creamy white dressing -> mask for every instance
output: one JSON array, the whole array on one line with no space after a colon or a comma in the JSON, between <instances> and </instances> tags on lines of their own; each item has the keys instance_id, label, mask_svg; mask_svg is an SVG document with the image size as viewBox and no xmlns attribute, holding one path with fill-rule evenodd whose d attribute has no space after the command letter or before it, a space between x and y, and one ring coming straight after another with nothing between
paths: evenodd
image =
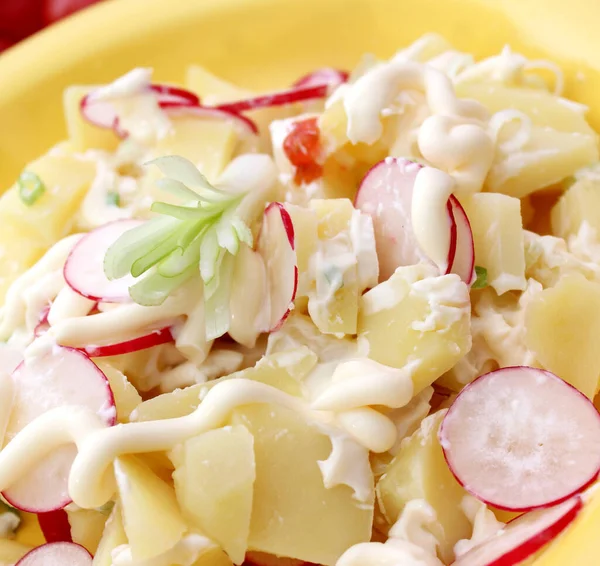
<instances>
[{"instance_id":1,"label":"creamy white dressing","mask_svg":"<svg viewBox=\"0 0 600 566\"><path fill-rule=\"evenodd\" d=\"M455 545L453 550L457 558L469 551L474 547L496 535L506 525L502 522L497 520L493 512L483 503L470 495L465 495L461 502L461 509L466 516L473 527L472 536L468 539L461 539Z\"/></svg>"},{"instance_id":2,"label":"creamy white dressing","mask_svg":"<svg viewBox=\"0 0 600 566\"><path fill-rule=\"evenodd\" d=\"M385 543L374 542L357 544L349 548L336 562L336 566L444 566L436 555L438 540L434 532L441 534L442 527L437 520L435 511L424 500L411 500L405 506L397 521L389 531L389 537Z\"/></svg>"}]
</instances>

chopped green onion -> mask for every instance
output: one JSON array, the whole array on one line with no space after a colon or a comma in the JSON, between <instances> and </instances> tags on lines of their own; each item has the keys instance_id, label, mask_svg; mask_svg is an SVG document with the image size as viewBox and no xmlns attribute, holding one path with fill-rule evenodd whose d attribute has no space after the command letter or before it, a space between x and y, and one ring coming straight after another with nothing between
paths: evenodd
<instances>
[{"instance_id":1,"label":"chopped green onion","mask_svg":"<svg viewBox=\"0 0 600 566\"><path fill-rule=\"evenodd\" d=\"M472 284L471 289L482 289L488 286L487 275L487 269L479 266L475 266L476 277L476 281Z\"/></svg>"},{"instance_id":2,"label":"chopped green onion","mask_svg":"<svg viewBox=\"0 0 600 566\"><path fill-rule=\"evenodd\" d=\"M24 171L19 177L17 181L19 196L23 203L28 206L32 206L44 193L46 191L46 187L38 175L31 171Z\"/></svg>"},{"instance_id":3,"label":"chopped green onion","mask_svg":"<svg viewBox=\"0 0 600 566\"><path fill-rule=\"evenodd\" d=\"M109 207L110 206L120 207L120 196L118 192L114 191L109 191L106 195L106 203Z\"/></svg>"},{"instance_id":4,"label":"chopped green onion","mask_svg":"<svg viewBox=\"0 0 600 566\"><path fill-rule=\"evenodd\" d=\"M166 177L156 183L161 188L181 199L180 205L156 201L152 206L152 211L161 215L123 234L108 250L104 262L105 275L111 280L129 275L138 278L129 289L130 295L136 303L148 306L160 305L174 291L194 276L199 276L204 284L204 294L207 336L212 339L226 333L229 323L229 310L228 306L234 261L241 242L249 246L253 245L252 232L237 211L245 194L237 192L233 194L212 186L192 163L180 157L162 157L151 162L159 167Z\"/></svg>"}]
</instances>

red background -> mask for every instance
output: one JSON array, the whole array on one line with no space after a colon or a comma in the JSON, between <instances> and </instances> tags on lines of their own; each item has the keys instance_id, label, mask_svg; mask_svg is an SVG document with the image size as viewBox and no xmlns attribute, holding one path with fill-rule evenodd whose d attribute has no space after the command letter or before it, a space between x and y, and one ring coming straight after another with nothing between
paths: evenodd
<instances>
[{"instance_id":1,"label":"red background","mask_svg":"<svg viewBox=\"0 0 600 566\"><path fill-rule=\"evenodd\" d=\"M0 52L35 32L87 6L95 3L100 0L0 0Z\"/></svg>"}]
</instances>

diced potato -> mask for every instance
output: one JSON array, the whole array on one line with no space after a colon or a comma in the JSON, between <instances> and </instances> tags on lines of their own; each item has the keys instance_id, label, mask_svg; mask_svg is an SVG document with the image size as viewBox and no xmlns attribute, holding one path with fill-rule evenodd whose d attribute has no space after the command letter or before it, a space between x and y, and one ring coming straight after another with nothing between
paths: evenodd
<instances>
[{"instance_id":1,"label":"diced potato","mask_svg":"<svg viewBox=\"0 0 600 566\"><path fill-rule=\"evenodd\" d=\"M409 267L401 267L386 281L377 285L361 297L358 324L359 340L366 340L369 346L369 357L388 366L399 368L414 360L421 362L412 375L416 395L456 364L471 349L469 288L455 275L436 276L436 270L427 266L418 265Z\"/></svg>"},{"instance_id":2,"label":"diced potato","mask_svg":"<svg viewBox=\"0 0 600 566\"><path fill-rule=\"evenodd\" d=\"M6 293L11 284L23 273L42 257L46 250L38 235L26 229L13 219L0 220L0 307L4 302ZM0 210L0 219L3 214Z\"/></svg>"},{"instance_id":3,"label":"diced potato","mask_svg":"<svg viewBox=\"0 0 600 566\"><path fill-rule=\"evenodd\" d=\"M556 131L552 129L533 126L529 140L520 151L506 153L498 149L492 166L486 180L486 186L490 191L502 193L519 198L526 196L531 193L559 182L585 166L598 161L598 150L596 136Z\"/></svg>"},{"instance_id":4,"label":"diced potato","mask_svg":"<svg viewBox=\"0 0 600 566\"><path fill-rule=\"evenodd\" d=\"M78 509L74 511L67 510L68 517L73 541L83 546L94 556L102 539L105 526L109 517L107 513L92 509Z\"/></svg>"},{"instance_id":5,"label":"diced potato","mask_svg":"<svg viewBox=\"0 0 600 566\"><path fill-rule=\"evenodd\" d=\"M458 540L471 537L471 526L467 518L461 511L460 504L466 492L458 483L448 468L437 435L438 430L446 410L429 415L422 423L420 428L408 439L404 441L397 455L377 485L378 502L389 523L393 524L398 518L405 505L413 499L424 499L432 506L443 529L439 550L442 560L449 564L453 559L453 547Z\"/></svg>"},{"instance_id":6,"label":"diced potato","mask_svg":"<svg viewBox=\"0 0 600 566\"><path fill-rule=\"evenodd\" d=\"M525 270L524 237L519 199L496 193L479 193L461 198L461 203L465 209L470 222L475 244L475 261L476 265L487 268L487 281L499 295L511 290L524 290L526 285Z\"/></svg>"},{"instance_id":7,"label":"diced potato","mask_svg":"<svg viewBox=\"0 0 600 566\"><path fill-rule=\"evenodd\" d=\"M112 566L113 562L112 557L112 551L117 547L128 543L127 538L123 525L121 508L118 501L114 507L106 523L104 531L93 560L93 566Z\"/></svg>"},{"instance_id":8,"label":"diced potato","mask_svg":"<svg viewBox=\"0 0 600 566\"><path fill-rule=\"evenodd\" d=\"M79 152L83 152L89 149L97 149L111 151L116 149L120 140L111 129L101 128L92 124L83 118L80 108L81 100L92 90L98 87L90 86L71 86L64 91L63 100L63 109L65 117L69 141L74 151Z\"/></svg>"},{"instance_id":9,"label":"diced potato","mask_svg":"<svg viewBox=\"0 0 600 566\"><path fill-rule=\"evenodd\" d=\"M158 396L143 403L134 411L135 421L159 420L184 416L191 413L197 408L204 394L217 383L223 380L242 378L261 382L272 386L292 395L301 396L301 380L310 372L317 362L317 356L307 347L302 347L290 351L280 352L264 357L254 366L213 381L195 385Z\"/></svg>"},{"instance_id":10,"label":"diced potato","mask_svg":"<svg viewBox=\"0 0 600 566\"><path fill-rule=\"evenodd\" d=\"M552 210L551 216L552 230L553 234L566 239L570 236L577 234L583 222L587 223L600 234L600 183L587 179L582 179L573 184L562 196Z\"/></svg>"},{"instance_id":11,"label":"diced potato","mask_svg":"<svg viewBox=\"0 0 600 566\"><path fill-rule=\"evenodd\" d=\"M231 560L228 556L220 547L215 545L202 551L192 566L234 566Z\"/></svg>"},{"instance_id":12,"label":"diced potato","mask_svg":"<svg viewBox=\"0 0 600 566\"><path fill-rule=\"evenodd\" d=\"M173 547L182 537L187 528L176 499L174 490L151 471L149 467L135 456L123 456L116 459L114 465L118 491L122 506L123 525L131 551L134 560L145 560L161 554Z\"/></svg>"},{"instance_id":13,"label":"diced potato","mask_svg":"<svg viewBox=\"0 0 600 566\"><path fill-rule=\"evenodd\" d=\"M0 224L7 222L19 225L20 231L35 234L39 240L39 246L48 247L69 233L73 222L73 217L95 176L96 170L93 162L82 160L72 156L60 156L46 155L24 167L25 171L29 171L38 175L45 187L44 193L31 205L24 204L19 195L17 183L0 198ZM13 236L11 244L16 244Z\"/></svg>"},{"instance_id":14,"label":"diced potato","mask_svg":"<svg viewBox=\"0 0 600 566\"><path fill-rule=\"evenodd\" d=\"M460 83L455 86L458 97L479 100L492 114L507 109L513 109L521 112L528 116L534 125L542 127L548 127L561 132L579 133L590 136L596 135L585 119L584 114L569 101L543 90L520 87L509 87L502 84L494 84L486 83Z\"/></svg>"},{"instance_id":15,"label":"diced potato","mask_svg":"<svg viewBox=\"0 0 600 566\"><path fill-rule=\"evenodd\" d=\"M597 529L600 522L600 490L592 488L588 492L589 496L582 511L560 536L553 539L543 550L534 562L534 566L597 566L600 553L600 539L597 535Z\"/></svg>"},{"instance_id":16,"label":"diced potato","mask_svg":"<svg viewBox=\"0 0 600 566\"><path fill-rule=\"evenodd\" d=\"M328 437L312 426L298 413L278 406L254 404L233 411L232 423L245 425L253 435L256 463L256 476L249 543L249 549L331 566L349 546L370 540L373 511L370 503L360 504L353 499L353 490L347 486L340 485L326 489L317 462L327 459L331 451L331 443Z\"/></svg>"},{"instance_id":17,"label":"diced potato","mask_svg":"<svg viewBox=\"0 0 600 566\"><path fill-rule=\"evenodd\" d=\"M166 483L172 486L173 484L173 480L172 476L174 469L174 465L167 452L163 451L148 452L137 456L141 461L149 467L152 472Z\"/></svg>"},{"instance_id":18,"label":"diced potato","mask_svg":"<svg viewBox=\"0 0 600 566\"><path fill-rule=\"evenodd\" d=\"M526 312L526 345L535 355L544 368L556 374L592 399L598 391L600 371L600 350L597 343L597 337L600 332L600 284L586 280L583 276L574 274L563 277L553 288L545 289L531 299Z\"/></svg>"},{"instance_id":19,"label":"diced potato","mask_svg":"<svg viewBox=\"0 0 600 566\"><path fill-rule=\"evenodd\" d=\"M294 227L295 241L295 247L299 277L297 293L296 298L307 296L309 290L314 283L309 268L310 264L310 260L317 248L318 242L317 228L318 222L315 211L311 209L288 204L285 207L290 215Z\"/></svg>"},{"instance_id":20,"label":"diced potato","mask_svg":"<svg viewBox=\"0 0 600 566\"><path fill-rule=\"evenodd\" d=\"M122 372L115 368L105 361L97 360L96 363L101 371L104 373L108 380L115 399L118 422L128 422L131 412L143 401L135 387L130 383Z\"/></svg>"},{"instance_id":21,"label":"diced potato","mask_svg":"<svg viewBox=\"0 0 600 566\"><path fill-rule=\"evenodd\" d=\"M317 229L320 252L313 257L316 278L314 289L309 292L308 311L315 324L321 332L328 334L356 334L357 330L358 302L359 296L357 264L348 262L347 257L353 257L353 249L350 233L350 224L354 209L349 199L331 199L325 200L315 199L310 202L310 206L316 213L318 222Z\"/></svg>"},{"instance_id":22,"label":"diced potato","mask_svg":"<svg viewBox=\"0 0 600 566\"><path fill-rule=\"evenodd\" d=\"M231 120L211 119L200 119L196 117L170 117L172 124L172 128L169 134L157 142L155 152L158 156L169 155L177 155L186 158L194 163L210 181L215 181L232 159L238 139L236 126ZM163 198L164 193L160 193Z\"/></svg>"},{"instance_id":23,"label":"diced potato","mask_svg":"<svg viewBox=\"0 0 600 566\"><path fill-rule=\"evenodd\" d=\"M252 436L244 426L235 426L222 428L210 431L188 440L182 446L182 463L176 467L174 474L175 490L180 507L191 525L198 528L222 547L236 564L243 563L248 544L255 472L255 466Z\"/></svg>"},{"instance_id":24,"label":"diced potato","mask_svg":"<svg viewBox=\"0 0 600 566\"><path fill-rule=\"evenodd\" d=\"M28 552L33 548L31 546L25 545L13 540L4 539L0 539L0 564L9 566L16 563Z\"/></svg>"}]
</instances>

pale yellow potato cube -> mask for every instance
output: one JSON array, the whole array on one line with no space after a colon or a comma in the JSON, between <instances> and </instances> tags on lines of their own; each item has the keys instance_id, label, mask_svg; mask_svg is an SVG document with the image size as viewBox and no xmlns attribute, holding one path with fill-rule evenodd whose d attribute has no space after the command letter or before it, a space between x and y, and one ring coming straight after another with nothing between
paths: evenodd
<instances>
[{"instance_id":1,"label":"pale yellow potato cube","mask_svg":"<svg viewBox=\"0 0 600 566\"><path fill-rule=\"evenodd\" d=\"M127 537L123 526L122 513L119 502L117 502L114 507L105 525L104 531L100 540L97 550L94 555L93 566L112 566L112 551L119 546L127 544Z\"/></svg>"},{"instance_id":2,"label":"pale yellow potato cube","mask_svg":"<svg viewBox=\"0 0 600 566\"><path fill-rule=\"evenodd\" d=\"M526 286L525 273L524 235L522 223L520 201L516 198L497 193L478 193L460 199L470 221L475 247L475 264L487 269L487 281L499 295L512 290L524 290Z\"/></svg>"},{"instance_id":3,"label":"pale yellow potato cube","mask_svg":"<svg viewBox=\"0 0 600 566\"><path fill-rule=\"evenodd\" d=\"M213 430L187 440L181 447L181 464L177 466L173 475L177 500L190 525L199 529L222 547L236 565L243 562L248 545L255 473L253 437L244 426L234 426Z\"/></svg>"},{"instance_id":4,"label":"pale yellow potato cube","mask_svg":"<svg viewBox=\"0 0 600 566\"><path fill-rule=\"evenodd\" d=\"M308 347L301 347L289 351L279 352L263 357L255 366L209 382L195 385L158 396L144 402L136 408L130 420L140 421L157 420L180 417L187 415L194 411L200 403L202 398L215 384L227 379L248 379L261 382L272 386L292 395L301 396L302 392L301 381L313 368L317 362L317 357Z\"/></svg>"},{"instance_id":5,"label":"pale yellow potato cube","mask_svg":"<svg viewBox=\"0 0 600 566\"><path fill-rule=\"evenodd\" d=\"M73 224L74 216L96 174L96 168L93 162L66 155L46 155L27 165L24 170L37 174L46 189L36 201L28 205L21 199L17 182L0 199L0 225L6 222L19 225L20 231L36 235L40 246L48 247L68 234Z\"/></svg>"},{"instance_id":6,"label":"pale yellow potato cube","mask_svg":"<svg viewBox=\"0 0 600 566\"><path fill-rule=\"evenodd\" d=\"M28 552L33 548L31 546L25 545L13 540L5 539L0 539L0 564L10 565L15 564Z\"/></svg>"},{"instance_id":7,"label":"pale yellow potato cube","mask_svg":"<svg viewBox=\"0 0 600 566\"><path fill-rule=\"evenodd\" d=\"M318 462L326 460L331 453L331 441L299 413L274 405L255 405L235 409L232 419L233 424L243 424L253 434L256 465L256 474L249 542L249 549L330 566L334 565L341 554L350 546L370 540L373 515L371 502L359 503L354 499L352 489L344 484L325 489Z\"/></svg>"},{"instance_id":8,"label":"pale yellow potato cube","mask_svg":"<svg viewBox=\"0 0 600 566\"><path fill-rule=\"evenodd\" d=\"M358 324L359 341L366 340L369 347L368 357L391 367L401 368L411 361L420 361L413 374L414 394L418 393L455 365L471 348L469 288L455 275L436 276L437 270L431 266L418 265L398 268L390 278L367 292L361 297Z\"/></svg>"},{"instance_id":9,"label":"pale yellow potato cube","mask_svg":"<svg viewBox=\"0 0 600 566\"><path fill-rule=\"evenodd\" d=\"M173 547L180 540L187 529L187 525L182 515L173 489L156 475L141 460L134 456L123 456L116 459L114 463L115 475L122 508L123 525L131 551L134 560L146 560L161 554Z\"/></svg>"},{"instance_id":10,"label":"pale yellow potato cube","mask_svg":"<svg viewBox=\"0 0 600 566\"><path fill-rule=\"evenodd\" d=\"M583 276L574 274L563 277L553 288L545 289L531 299L526 312L526 345L534 354L544 368L554 373L575 387L592 400L598 390L600 371L600 349L596 340L600 333L600 284L586 280Z\"/></svg>"},{"instance_id":11,"label":"pale yellow potato cube","mask_svg":"<svg viewBox=\"0 0 600 566\"><path fill-rule=\"evenodd\" d=\"M78 509L74 510L67 510L68 517L71 530L71 535L74 542L84 547L94 556L102 539L105 526L109 517L108 513L104 513L98 510L90 509Z\"/></svg>"},{"instance_id":12,"label":"pale yellow potato cube","mask_svg":"<svg viewBox=\"0 0 600 566\"><path fill-rule=\"evenodd\" d=\"M215 545L202 551L192 566L233 566L233 563L226 553L218 546Z\"/></svg>"},{"instance_id":13,"label":"pale yellow potato cube","mask_svg":"<svg viewBox=\"0 0 600 566\"><path fill-rule=\"evenodd\" d=\"M581 179L567 189L553 208L551 214L552 234L566 239L572 235L576 235L584 221L600 235L600 183L590 179Z\"/></svg>"},{"instance_id":14,"label":"pale yellow potato cube","mask_svg":"<svg viewBox=\"0 0 600 566\"><path fill-rule=\"evenodd\" d=\"M447 410L442 410L426 418L419 429L408 439L404 441L397 455L390 465L386 473L377 484L377 493L379 506L390 524L395 522L406 504L413 499L424 499L432 506L443 529L439 549L442 560L448 564L454 559L453 547L459 539L470 538L472 529L470 524L460 507L461 500L467 493L459 484L448 468L436 434Z\"/></svg>"},{"instance_id":15,"label":"pale yellow potato cube","mask_svg":"<svg viewBox=\"0 0 600 566\"><path fill-rule=\"evenodd\" d=\"M115 134L112 129L101 128L87 121L82 115L80 108L81 100L91 91L99 87L95 86L72 86L65 89L63 96L63 109L69 141L73 150L77 152L83 152L89 149L112 151L116 149L120 140Z\"/></svg>"},{"instance_id":16,"label":"pale yellow potato cube","mask_svg":"<svg viewBox=\"0 0 600 566\"><path fill-rule=\"evenodd\" d=\"M122 372L115 368L107 362L102 360L96 360L96 364L105 375L108 380L115 399L115 403L117 414L118 422L128 422L131 412L143 401L137 390L127 379L127 378Z\"/></svg>"},{"instance_id":17,"label":"pale yellow potato cube","mask_svg":"<svg viewBox=\"0 0 600 566\"><path fill-rule=\"evenodd\" d=\"M40 241L39 236L13 219L0 220L0 307L4 302L6 291L15 280L43 256L46 248ZM3 214L0 210L0 219Z\"/></svg>"},{"instance_id":18,"label":"pale yellow potato cube","mask_svg":"<svg viewBox=\"0 0 600 566\"><path fill-rule=\"evenodd\" d=\"M315 324L321 332L328 334L356 334L357 330L358 304L359 296L357 263L349 264L346 258L354 255L350 232L350 223L355 209L349 199L315 199L310 202L310 208L317 213L317 233L320 240L318 245L319 253L313 256L315 281L314 288L309 292L308 311Z\"/></svg>"},{"instance_id":19,"label":"pale yellow potato cube","mask_svg":"<svg viewBox=\"0 0 600 566\"><path fill-rule=\"evenodd\" d=\"M211 119L201 119L197 117L173 116L169 118L173 124L169 133L157 142L154 151L158 156L171 155L181 156L193 162L210 181L216 181L219 176L233 157L238 139L238 135L235 124L231 120Z\"/></svg>"},{"instance_id":20,"label":"pale yellow potato cube","mask_svg":"<svg viewBox=\"0 0 600 566\"><path fill-rule=\"evenodd\" d=\"M290 215L294 227L295 241L295 247L299 276L298 287L296 297L306 297L309 291L314 284L314 279L309 270L311 258L317 249L318 241L318 221L316 213L314 210L286 203L285 207Z\"/></svg>"},{"instance_id":21,"label":"pale yellow potato cube","mask_svg":"<svg viewBox=\"0 0 600 566\"><path fill-rule=\"evenodd\" d=\"M36 514L21 511L20 514L21 521L18 529L16 533L16 541L24 545L32 547L38 546L44 544L45 540L44 536L39 525L39 522Z\"/></svg>"},{"instance_id":22,"label":"pale yellow potato cube","mask_svg":"<svg viewBox=\"0 0 600 566\"><path fill-rule=\"evenodd\" d=\"M547 127L563 132L578 133L593 137L597 135L585 120L584 113L571 102L544 90L521 87L510 87L498 83L494 84L486 83L460 83L455 86L458 97L477 100L487 108L492 114L507 109L517 110L528 116L535 126Z\"/></svg>"},{"instance_id":23,"label":"pale yellow potato cube","mask_svg":"<svg viewBox=\"0 0 600 566\"><path fill-rule=\"evenodd\" d=\"M538 190L560 182L574 173L579 169L597 161L599 157L596 136L565 132L534 126L528 141L521 150L507 153L498 148L491 168L488 174L485 185L488 190L502 193L519 198L524 197Z\"/></svg>"}]
</instances>

